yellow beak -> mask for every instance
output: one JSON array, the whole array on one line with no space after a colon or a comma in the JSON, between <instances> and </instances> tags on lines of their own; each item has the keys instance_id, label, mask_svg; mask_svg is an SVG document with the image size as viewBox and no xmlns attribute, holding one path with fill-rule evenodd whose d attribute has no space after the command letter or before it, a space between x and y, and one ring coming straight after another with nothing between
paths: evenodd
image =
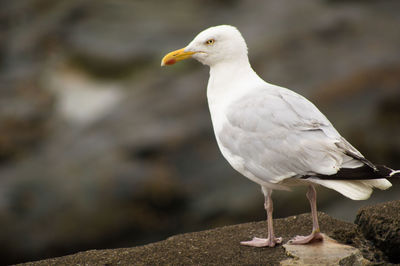
<instances>
[{"instance_id":1,"label":"yellow beak","mask_svg":"<svg viewBox=\"0 0 400 266\"><path fill-rule=\"evenodd\" d=\"M186 48L181 48L183 49L176 50L171 52L164 56L161 62L161 66L170 65L174 64L177 62L191 57L195 52L185 52L184 49Z\"/></svg>"}]
</instances>

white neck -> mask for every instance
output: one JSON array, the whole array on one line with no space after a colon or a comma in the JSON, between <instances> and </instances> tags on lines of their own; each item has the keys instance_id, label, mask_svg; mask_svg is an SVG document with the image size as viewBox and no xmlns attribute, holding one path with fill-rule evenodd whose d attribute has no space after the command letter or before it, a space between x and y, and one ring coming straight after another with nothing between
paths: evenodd
<instances>
[{"instance_id":1,"label":"white neck","mask_svg":"<svg viewBox=\"0 0 400 266\"><path fill-rule=\"evenodd\" d=\"M209 104L211 105L221 101L226 101L228 96L230 98L238 94L246 92L241 90L243 87L248 87L249 83L253 83L254 87L264 82L255 72L252 68L246 55L246 57L238 58L230 61L226 61L210 66L210 75L207 90L207 95Z\"/></svg>"}]
</instances>

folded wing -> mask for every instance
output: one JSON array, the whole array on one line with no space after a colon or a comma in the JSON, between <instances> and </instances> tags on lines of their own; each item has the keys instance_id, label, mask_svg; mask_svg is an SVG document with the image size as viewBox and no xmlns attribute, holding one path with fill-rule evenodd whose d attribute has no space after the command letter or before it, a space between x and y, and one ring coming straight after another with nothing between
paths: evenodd
<instances>
[{"instance_id":1,"label":"folded wing","mask_svg":"<svg viewBox=\"0 0 400 266\"><path fill-rule=\"evenodd\" d=\"M221 131L217 133L218 142L236 159L234 163L228 159L234 168L241 172L250 173L260 179L272 183L284 183L289 179L296 178L313 182L329 187L353 199L364 199L370 195L374 186L383 189L390 187L390 182L382 178L388 175L377 175L380 170L371 163L339 134L328 120L313 104L303 97L287 89L267 84L262 88L254 89L230 104L225 111L226 119ZM238 161L241 165L234 165Z\"/></svg>"}]
</instances>

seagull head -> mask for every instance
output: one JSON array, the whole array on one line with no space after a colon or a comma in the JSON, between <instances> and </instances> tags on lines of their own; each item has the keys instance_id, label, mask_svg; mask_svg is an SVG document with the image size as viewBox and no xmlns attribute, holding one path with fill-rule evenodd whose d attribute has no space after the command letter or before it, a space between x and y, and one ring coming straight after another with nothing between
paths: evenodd
<instances>
[{"instance_id":1,"label":"seagull head","mask_svg":"<svg viewBox=\"0 0 400 266\"><path fill-rule=\"evenodd\" d=\"M239 31L235 27L228 25L221 25L212 27L211 27L201 32L185 47L181 49L173 51L164 56L161 62L161 66L170 65L174 64L179 61L192 57L202 63L211 67L222 62L234 61L236 62L243 59L247 60L247 46L244 39Z\"/></svg>"}]
</instances>

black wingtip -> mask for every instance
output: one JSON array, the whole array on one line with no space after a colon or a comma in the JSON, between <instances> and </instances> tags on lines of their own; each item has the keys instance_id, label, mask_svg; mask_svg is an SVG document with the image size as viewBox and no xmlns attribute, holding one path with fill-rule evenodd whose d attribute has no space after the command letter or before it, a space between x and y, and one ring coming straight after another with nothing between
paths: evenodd
<instances>
[{"instance_id":1,"label":"black wingtip","mask_svg":"<svg viewBox=\"0 0 400 266\"><path fill-rule=\"evenodd\" d=\"M376 172L383 177L390 177L390 175L393 171L394 170L390 168L383 165L376 165L376 170L377 168Z\"/></svg>"},{"instance_id":2,"label":"black wingtip","mask_svg":"<svg viewBox=\"0 0 400 266\"><path fill-rule=\"evenodd\" d=\"M372 179L393 178L400 177L400 171L395 171L392 169L383 165L376 165L374 169L367 165L362 166L357 168L343 168L339 170L336 174L330 175L315 175L319 178L325 180L367 180Z\"/></svg>"}]
</instances>

